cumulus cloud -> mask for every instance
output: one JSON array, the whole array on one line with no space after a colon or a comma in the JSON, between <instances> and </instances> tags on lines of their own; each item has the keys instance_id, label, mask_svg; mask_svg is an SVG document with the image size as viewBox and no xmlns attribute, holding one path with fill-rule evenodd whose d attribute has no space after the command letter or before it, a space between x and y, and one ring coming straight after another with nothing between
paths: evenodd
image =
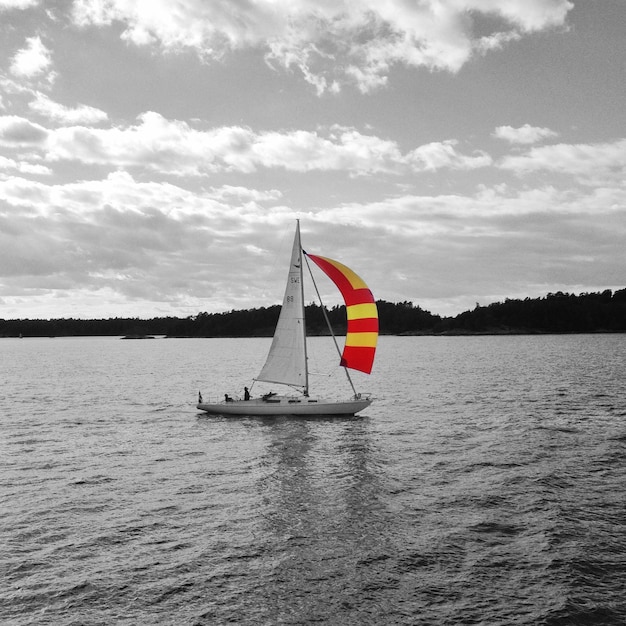
<instances>
[{"instance_id":1,"label":"cumulus cloud","mask_svg":"<svg viewBox=\"0 0 626 626\"><path fill-rule=\"evenodd\" d=\"M254 261L258 256L269 255L297 212L277 204L283 200L278 191L226 186L195 192L166 182L141 182L124 172L113 172L103 179L57 184L38 182L15 176L0 181L0 285L29 286L30 293L50 294L61 288L77 302L92 294L106 293L111 305L104 311L94 298L93 309L98 315L154 313L170 305L180 313L187 304L192 312L247 307L251 300L261 306L276 303L281 295L264 286L276 280L267 264ZM565 188L550 186L518 190L503 184L482 187L473 193L389 196L375 202L337 204L325 209L309 207L304 220L307 242L325 246L321 253L338 254L352 267L368 267L367 280L377 297L393 301L413 300L438 313L453 313L480 300L492 301L505 296L528 295L528 284L539 284L537 295L560 288L566 280L560 268L568 267L582 281L593 281L599 267L610 284L626 271L623 243L626 234L623 216L626 192L623 185ZM388 278L403 271L402 282ZM377 263L372 264L371 250L376 250ZM592 263L595 270L586 276L586 267ZM450 299L452 311L441 308ZM75 314L69 308L60 315ZM44 303L45 295L33 299Z\"/></svg>"},{"instance_id":2,"label":"cumulus cloud","mask_svg":"<svg viewBox=\"0 0 626 626\"><path fill-rule=\"evenodd\" d=\"M519 190L499 185L480 188L475 194L407 195L372 202L347 204L320 212L316 216L323 224L336 223L335 232L342 233L341 225L358 229L359 246L367 251L375 248L381 267L372 267L365 256L363 262L368 268L368 284L378 296L395 302L407 298L440 313L455 313L471 306L478 299L489 302L506 297L544 295L547 291L572 290L571 275L593 291L599 274L606 285L620 285L626 268L626 256L622 253L626 227L622 212L626 202L626 190L623 185L599 188L558 189L550 186ZM326 228L323 239L340 249L344 248L340 239ZM453 306L450 312L441 306L447 300ZM529 293L529 286L535 284L537 292Z\"/></svg>"},{"instance_id":3,"label":"cumulus cloud","mask_svg":"<svg viewBox=\"0 0 626 626\"><path fill-rule=\"evenodd\" d=\"M11 73L16 77L25 78L32 78L41 75L49 69L52 63L51 54L38 36L27 38L25 47L20 50L14 55L10 68Z\"/></svg>"},{"instance_id":4,"label":"cumulus cloud","mask_svg":"<svg viewBox=\"0 0 626 626\"><path fill-rule=\"evenodd\" d=\"M0 144L9 147L43 147L45 141L48 136L48 132L45 128L26 119L18 116L0 116Z\"/></svg>"},{"instance_id":5,"label":"cumulus cloud","mask_svg":"<svg viewBox=\"0 0 626 626\"><path fill-rule=\"evenodd\" d=\"M94 128L83 126L70 126L46 130L21 118L0 118L0 141L3 137L1 120L5 120L6 136L12 135L15 141L21 132L24 141L32 135L32 141L45 139L45 156L53 161L76 161L88 164L127 168L137 167L178 176L199 176L217 172L234 172L251 173L263 168L276 168L298 172L323 171L344 171L355 176L379 173L395 174L424 171L434 171L442 168L465 169L487 166L491 159L484 153L465 155L458 152L455 140L429 144L403 155L396 142L373 135L365 135L355 129L337 126L326 130L312 131L297 130L256 132L244 126L220 127L204 131L194 129L186 122L166 119L157 113L147 112L140 116L137 124L128 127Z\"/></svg>"},{"instance_id":6,"label":"cumulus cloud","mask_svg":"<svg viewBox=\"0 0 626 626\"><path fill-rule=\"evenodd\" d=\"M305 79L320 93L339 90L342 83L353 81L361 91L366 92L384 85L391 67L396 64L457 72L474 54L487 52L533 32L564 25L568 13L574 5L567 0L468 0L464 2L433 0L418 2L366 0L358 3L342 0L330 3L323 0L260 0L254 3L230 3L184 0L173 5L167 0L152 0L149 10L144 10L141 3L129 3L124 0L106 0L96 3L85 0L74 0L73 15L76 24L106 26L115 22L123 25L122 37L136 45L158 45L167 50L193 49L206 60L219 58L229 51L252 47L265 50L268 62L276 66L299 69ZM476 22L488 17L494 25L490 32L477 35Z\"/></svg>"},{"instance_id":7,"label":"cumulus cloud","mask_svg":"<svg viewBox=\"0 0 626 626\"><path fill-rule=\"evenodd\" d=\"M261 202L270 200L275 201L282 197L282 193L278 190L274 189L270 190L264 190L252 189L240 186L224 185L220 187L211 189L211 195L217 199L231 202L236 199L243 202Z\"/></svg>"},{"instance_id":8,"label":"cumulus cloud","mask_svg":"<svg viewBox=\"0 0 626 626\"><path fill-rule=\"evenodd\" d=\"M135 302L150 313L169 302L179 310L187 302L194 312L200 311L207 293L218 294L215 299L221 308L232 308L236 300L244 297L253 263L242 250L254 255L266 253L259 242L274 242L266 225L267 238L249 230L244 236L246 223L268 221L268 208L275 206L276 192L241 188L217 188L204 192L193 192L169 183L139 182L126 172L115 172L100 180L89 180L63 184L44 183L13 175L0 182L0 290L6 287L13 299L16 289L42 303L59 289L81 302L91 293L106 293L110 303L118 302L130 312L129 303ZM223 263L228 271L215 271ZM64 314L75 314L70 308ZM224 275L230 278L222 283Z\"/></svg>"},{"instance_id":9,"label":"cumulus cloud","mask_svg":"<svg viewBox=\"0 0 626 626\"><path fill-rule=\"evenodd\" d=\"M472 169L489 166L492 161L490 156L484 152L478 151L472 155L465 155L460 153L456 150L457 140L448 140L441 142L435 142L424 145L414 150L408 155L407 160L416 166L413 168L418 171L434 171L443 168L457 169L461 170Z\"/></svg>"},{"instance_id":10,"label":"cumulus cloud","mask_svg":"<svg viewBox=\"0 0 626 626\"><path fill-rule=\"evenodd\" d=\"M223 217L236 207L258 207L265 203L274 204L280 197L280 193L274 190L260 190L251 188L227 186L213 188L204 192L193 192L182 187L164 182L139 182L126 172L116 171L99 180L87 180L61 184L38 182L15 176L0 181L0 201L9 206L29 206L27 214L50 218L73 216L79 221L88 222L101 211L112 211L140 214L161 214L173 219L181 219L186 216L200 216L206 219L203 226L215 233L220 232L221 224L212 225L209 220ZM0 160L0 165L12 166L8 159ZM6 210L0 203L0 215ZM237 229L236 218L231 228ZM168 233L165 229L162 236L167 237Z\"/></svg>"},{"instance_id":11,"label":"cumulus cloud","mask_svg":"<svg viewBox=\"0 0 626 626\"><path fill-rule=\"evenodd\" d=\"M84 124L88 125L95 124L106 121L109 117L105 112L97 108L85 105L80 105L76 107L68 107L53 101L47 96L40 92L36 92L35 97L29 104L29 108L33 111L53 121L63 124Z\"/></svg>"},{"instance_id":12,"label":"cumulus cloud","mask_svg":"<svg viewBox=\"0 0 626 626\"><path fill-rule=\"evenodd\" d=\"M4 10L17 9L21 10L36 6L39 4L39 0L0 0L0 11Z\"/></svg>"},{"instance_id":13,"label":"cumulus cloud","mask_svg":"<svg viewBox=\"0 0 626 626\"><path fill-rule=\"evenodd\" d=\"M592 219L598 215L614 212L619 203L626 199L626 190L615 187L589 193L585 190L576 193L550 186L519 190L503 185L479 187L473 194L404 195L386 198L380 201L363 203L349 203L320 212L324 218L346 224L353 223L355 214L359 216L359 223L370 229L382 229L389 238L420 236L465 237L502 235L511 236L512 232L502 231L502 224L511 220L522 220L534 216L542 216L538 221L550 221L564 215L584 215ZM387 218L393 214L393 221Z\"/></svg>"},{"instance_id":14,"label":"cumulus cloud","mask_svg":"<svg viewBox=\"0 0 626 626\"><path fill-rule=\"evenodd\" d=\"M516 128L509 126L498 126L492 135L496 138L505 140L513 144L531 144L556 137L559 134L549 128L541 127L535 127L525 123L523 126Z\"/></svg>"},{"instance_id":15,"label":"cumulus cloud","mask_svg":"<svg viewBox=\"0 0 626 626\"><path fill-rule=\"evenodd\" d=\"M532 172L543 171L575 176L580 182L588 184L601 184L607 181L615 181L622 184L626 177L626 139L622 139L612 142L589 144L559 144L547 146L534 147L524 154L505 157L500 164L502 168L511 170L521 175Z\"/></svg>"},{"instance_id":16,"label":"cumulus cloud","mask_svg":"<svg viewBox=\"0 0 626 626\"><path fill-rule=\"evenodd\" d=\"M17 161L0 155L0 171L9 171L14 170L22 174L29 175L49 175L53 172L48 167L40 164L25 162L27 161Z\"/></svg>"}]
</instances>

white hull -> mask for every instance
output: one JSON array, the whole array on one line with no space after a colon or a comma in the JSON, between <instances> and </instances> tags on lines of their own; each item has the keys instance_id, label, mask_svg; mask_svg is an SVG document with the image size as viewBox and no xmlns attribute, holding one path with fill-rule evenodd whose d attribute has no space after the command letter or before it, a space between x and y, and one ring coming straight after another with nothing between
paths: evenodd
<instances>
[{"instance_id":1,"label":"white hull","mask_svg":"<svg viewBox=\"0 0 626 626\"><path fill-rule=\"evenodd\" d=\"M197 408L210 414L241 416L275 416L280 415L303 416L348 416L353 415L366 408L373 402L370 398L360 398L344 401L336 401L314 398L287 396L274 396L269 399L256 398L248 400L235 400L227 402L211 403L198 403Z\"/></svg>"}]
</instances>

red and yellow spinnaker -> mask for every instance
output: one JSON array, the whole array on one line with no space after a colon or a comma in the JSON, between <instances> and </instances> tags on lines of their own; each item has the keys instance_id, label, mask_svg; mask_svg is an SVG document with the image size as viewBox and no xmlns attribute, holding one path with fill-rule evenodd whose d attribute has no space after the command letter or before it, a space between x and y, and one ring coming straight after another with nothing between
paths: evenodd
<instances>
[{"instance_id":1,"label":"red and yellow spinnaker","mask_svg":"<svg viewBox=\"0 0 626 626\"><path fill-rule=\"evenodd\" d=\"M346 306L347 318L347 331L345 344L341 360L342 366L361 371L369 374L372 369L376 347L379 327L377 309L373 295L367 285L356 273L346 266L334 260L324 257L307 254L308 258L315 262L335 284L342 294Z\"/></svg>"}]
</instances>

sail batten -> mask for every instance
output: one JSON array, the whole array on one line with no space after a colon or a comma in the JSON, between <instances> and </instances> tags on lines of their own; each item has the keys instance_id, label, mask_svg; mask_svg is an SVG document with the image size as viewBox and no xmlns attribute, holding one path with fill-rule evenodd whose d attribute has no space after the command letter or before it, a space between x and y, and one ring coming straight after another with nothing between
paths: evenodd
<instances>
[{"instance_id":1,"label":"sail batten","mask_svg":"<svg viewBox=\"0 0 626 626\"><path fill-rule=\"evenodd\" d=\"M374 297L364 281L351 269L337 261L324 257L313 255L307 253L308 257L320 267L335 284L342 294L345 303L348 323L345 346L341 356L341 365L348 368L358 370L369 374L372 369L376 349L379 326L377 309Z\"/></svg>"}]
</instances>

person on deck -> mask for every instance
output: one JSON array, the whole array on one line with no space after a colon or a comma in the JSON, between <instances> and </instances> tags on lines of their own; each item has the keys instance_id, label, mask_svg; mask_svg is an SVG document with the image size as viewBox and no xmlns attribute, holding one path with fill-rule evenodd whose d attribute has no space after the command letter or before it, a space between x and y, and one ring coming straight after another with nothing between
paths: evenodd
<instances>
[{"instance_id":1,"label":"person on deck","mask_svg":"<svg viewBox=\"0 0 626 626\"><path fill-rule=\"evenodd\" d=\"M250 400L250 396L249 389L246 387L244 387L244 400L246 401Z\"/></svg>"}]
</instances>

